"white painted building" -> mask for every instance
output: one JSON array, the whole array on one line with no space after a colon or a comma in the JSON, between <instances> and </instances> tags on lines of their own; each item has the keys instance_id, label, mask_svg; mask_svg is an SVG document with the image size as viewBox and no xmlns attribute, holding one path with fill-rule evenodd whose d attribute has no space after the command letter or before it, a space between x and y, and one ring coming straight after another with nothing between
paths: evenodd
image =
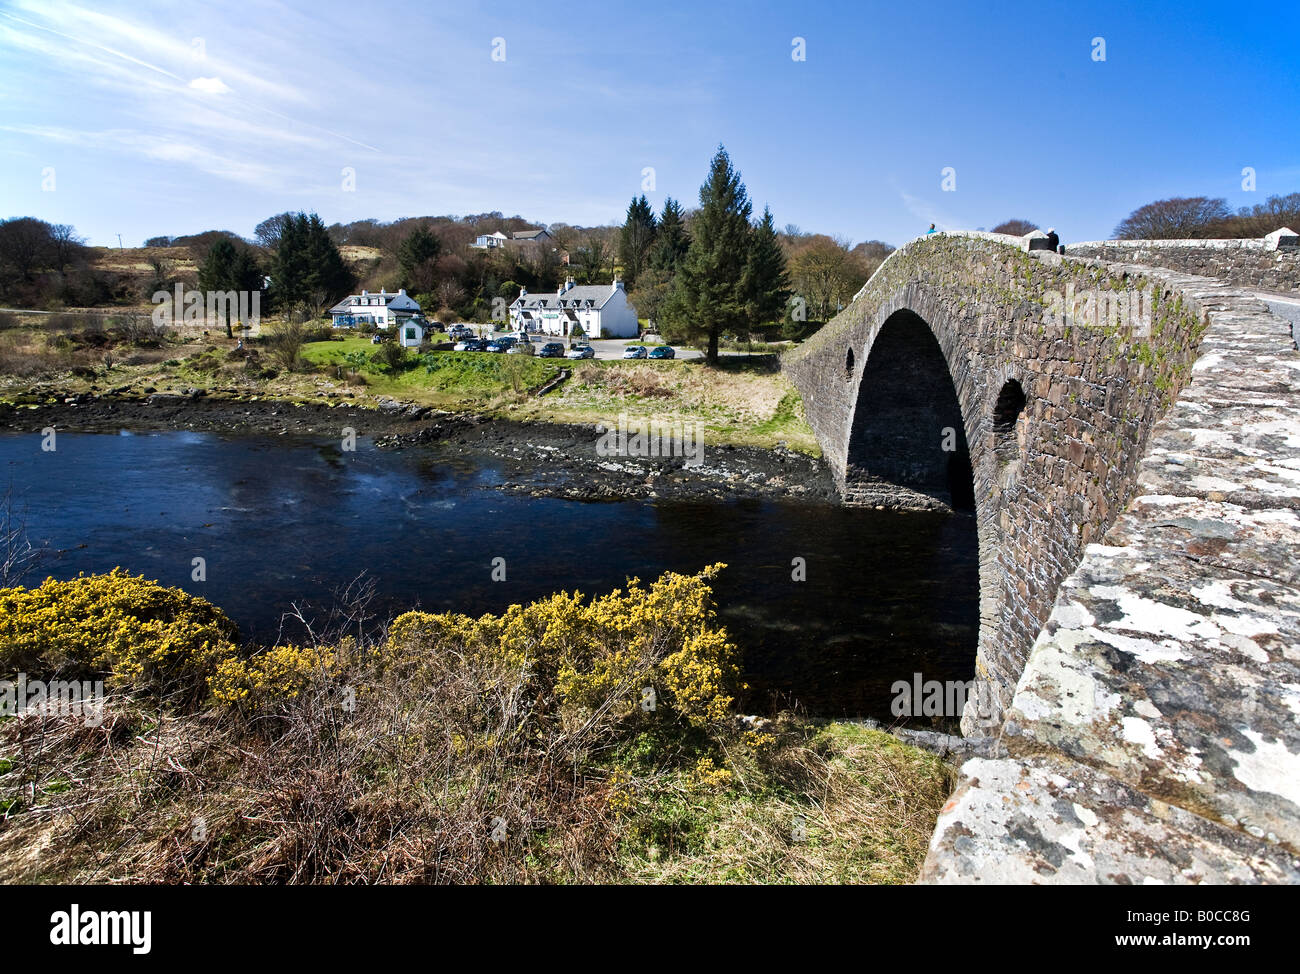
<instances>
[{"instance_id":1,"label":"white painted building","mask_svg":"<svg viewBox=\"0 0 1300 974\"><path fill-rule=\"evenodd\" d=\"M387 329L392 325L404 322L421 311L419 304L407 295L405 288L393 293L382 290L377 295L364 290L358 295L349 296L330 309L335 327L352 327L365 324L373 324L380 328Z\"/></svg>"},{"instance_id":2,"label":"white painted building","mask_svg":"<svg viewBox=\"0 0 1300 974\"><path fill-rule=\"evenodd\" d=\"M409 320L399 325L398 339L401 346L418 348L423 343L425 331L421 323L414 320Z\"/></svg>"},{"instance_id":3,"label":"white painted building","mask_svg":"<svg viewBox=\"0 0 1300 974\"><path fill-rule=\"evenodd\" d=\"M554 293L531 294L524 288L508 310L510 324L513 329L555 336L570 336L577 324L588 338L636 338L639 330L635 308L628 301L623 281L616 281L609 285L594 285L576 286L571 278Z\"/></svg>"},{"instance_id":4,"label":"white painted building","mask_svg":"<svg viewBox=\"0 0 1300 974\"><path fill-rule=\"evenodd\" d=\"M495 249L510 244L543 243L551 241L552 237L545 228L531 230L515 231L508 235L500 231L487 234L479 235L471 246L478 249Z\"/></svg>"}]
</instances>

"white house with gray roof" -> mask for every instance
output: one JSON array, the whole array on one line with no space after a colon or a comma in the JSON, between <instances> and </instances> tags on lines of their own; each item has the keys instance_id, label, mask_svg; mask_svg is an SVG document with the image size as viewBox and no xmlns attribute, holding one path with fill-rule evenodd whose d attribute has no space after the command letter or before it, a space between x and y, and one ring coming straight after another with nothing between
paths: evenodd
<instances>
[{"instance_id":1,"label":"white house with gray roof","mask_svg":"<svg viewBox=\"0 0 1300 974\"><path fill-rule=\"evenodd\" d=\"M395 293L382 290L377 294L363 290L360 295L350 295L329 310L335 327L351 327L364 324L373 324L386 330L390 325L402 323L421 312L419 304L407 295L404 288Z\"/></svg>"},{"instance_id":2,"label":"white house with gray roof","mask_svg":"<svg viewBox=\"0 0 1300 974\"><path fill-rule=\"evenodd\" d=\"M514 231L508 236L499 230L489 234L479 235L474 243L469 246L478 249L497 249L509 244L543 243L552 239L551 235L545 228L522 231Z\"/></svg>"},{"instance_id":3,"label":"white house with gray roof","mask_svg":"<svg viewBox=\"0 0 1300 974\"><path fill-rule=\"evenodd\" d=\"M518 298L509 306L508 314L511 327L518 330L563 337L571 335L575 325L581 325L581 333L589 337L636 338L639 328L635 307L628 301L623 282L618 280L609 285L576 285L570 277L556 292L532 294L522 288Z\"/></svg>"}]
</instances>

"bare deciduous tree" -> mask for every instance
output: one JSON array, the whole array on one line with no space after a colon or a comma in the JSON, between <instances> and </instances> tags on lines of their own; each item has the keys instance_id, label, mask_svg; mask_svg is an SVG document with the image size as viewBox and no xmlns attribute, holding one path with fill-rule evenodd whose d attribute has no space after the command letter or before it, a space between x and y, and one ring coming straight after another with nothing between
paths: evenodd
<instances>
[{"instance_id":1,"label":"bare deciduous tree","mask_svg":"<svg viewBox=\"0 0 1300 974\"><path fill-rule=\"evenodd\" d=\"M1215 236L1214 225L1225 220L1231 215L1225 200L1221 198L1192 197L1188 198L1173 198L1152 202L1136 209L1115 228L1115 236L1120 239L1167 239L1205 237Z\"/></svg>"},{"instance_id":2,"label":"bare deciduous tree","mask_svg":"<svg viewBox=\"0 0 1300 974\"><path fill-rule=\"evenodd\" d=\"M267 346L270 356L285 369L291 371L297 368L300 363L300 353L306 338L303 313L298 311L289 314L285 320L267 327Z\"/></svg>"},{"instance_id":3,"label":"bare deciduous tree","mask_svg":"<svg viewBox=\"0 0 1300 974\"><path fill-rule=\"evenodd\" d=\"M30 572L34 570L44 554L44 549L33 546L27 534L25 518L15 512L12 484L0 499L0 589L19 585Z\"/></svg>"},{"instance_id":4,"label":"bare deciduous tree","mask_svg":"<svg viewBox=\"0 0 1300 974\"><path fill-rule=\"evenodd\" d=\"M1022 219L1014 218L1005 221L994 227L992 232L1017 236L1024 236L1039 228L1035 223Z\"/></svg>"}]
</instances>

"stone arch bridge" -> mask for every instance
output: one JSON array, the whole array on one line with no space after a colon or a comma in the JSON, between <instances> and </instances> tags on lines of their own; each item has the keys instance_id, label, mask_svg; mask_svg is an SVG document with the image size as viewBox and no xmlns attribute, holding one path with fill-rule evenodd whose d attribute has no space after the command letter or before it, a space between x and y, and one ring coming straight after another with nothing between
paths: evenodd
<instances>
[{"instance_id":1,"label":"stone arch bridge","mask_svg":"<svg viewBox=\"0 0 1300 974\"><path fill-rule=\"evenodd\" d=\"M1300 286L1300 253L1238 248L1250 261L1231 283L1168 269L1026 250L1022 238L970 233L923 237L895 251L841 314L782 360L847 503L909 508L971 508L976 518L980 552L980 631L973 693L961 719L965 734L994 739L969 763L935 833L925 875L939 881L1300 880L1300 461L1300 364L1285 294L1255 296L1251 274Z\"/></svg>"}]
</instances>

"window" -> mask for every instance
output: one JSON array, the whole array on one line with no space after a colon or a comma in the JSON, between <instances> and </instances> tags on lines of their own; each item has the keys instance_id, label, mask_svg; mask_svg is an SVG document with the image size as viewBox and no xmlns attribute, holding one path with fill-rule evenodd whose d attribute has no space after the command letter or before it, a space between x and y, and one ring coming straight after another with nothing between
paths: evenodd
<instances>
[{"instance_id":1,"label":"window","mask_svg":"<svg viewBox=\"0 0 1300 974\"><path fill-rule=\"evenodd\" d=\"M1007 380L1000 391L995 404L993 418L994 450L1000 462L1009 462L1015 459L1019 451L1016 427L1027 400L1021 384L1016 380Z\"/></svg>"}]
</instances>

